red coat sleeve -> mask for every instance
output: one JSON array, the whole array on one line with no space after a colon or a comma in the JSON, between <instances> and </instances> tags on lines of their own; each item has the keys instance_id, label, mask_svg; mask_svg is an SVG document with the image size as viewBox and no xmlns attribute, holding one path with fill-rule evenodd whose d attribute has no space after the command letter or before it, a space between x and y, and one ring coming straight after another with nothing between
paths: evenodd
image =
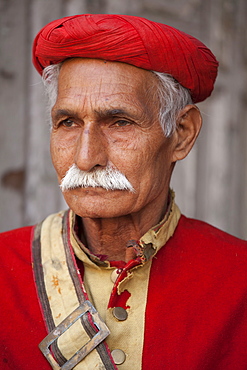
<instances>
[{"instance_id":1,"label":"red coat sleeve","mask_svg":"<svg viewBox=\"0 0 247 370\"><path fill-rule=\"evenodd\" d=\"M19 229L0 234L1 261L0 276L0 297L1 317L0 340L0 368L3 370L32 370L36 369L43 370L50 370L50 366L37 346L43 338L47 335L36 294L36 289L34 283L32 270L31 253L32 226Z\"/></svg>"}]
</instances>

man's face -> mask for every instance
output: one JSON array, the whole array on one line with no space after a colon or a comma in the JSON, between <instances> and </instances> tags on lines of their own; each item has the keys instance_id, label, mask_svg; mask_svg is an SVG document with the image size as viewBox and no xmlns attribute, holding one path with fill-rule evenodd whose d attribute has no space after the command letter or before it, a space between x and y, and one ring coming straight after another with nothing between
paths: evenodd
<instances>
[{"instance_id":1,"label":"man's face","mask_svg":"<svg viewBox=\"0 0 247 370\"><path fill-rule=\"evenodd\" d=\"M59 75L57 100L52 110L52 116L53 126L51 136L51 150L52 160L60 182L70 167L75 163L82 171L93 171L98 168L113 167L122 172L133 186L135 192L123 190L106 190L100 187L78 188L64 192L65 199L71 209L80 216L94 218L106 218L117 217L146 211L164 204L167 196L173 165L173 138L165 138L158 119L159 107L156 88L157 84L156 77L150 72L123 63L107 62L99 60L78 58L66 61L63 65Z\"/></svg>"}]
</instances>

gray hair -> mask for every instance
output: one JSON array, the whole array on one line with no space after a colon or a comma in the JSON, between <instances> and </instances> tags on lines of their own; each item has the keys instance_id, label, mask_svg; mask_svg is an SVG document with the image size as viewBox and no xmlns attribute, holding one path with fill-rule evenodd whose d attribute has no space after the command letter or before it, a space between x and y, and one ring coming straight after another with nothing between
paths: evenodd
<instances>
[{"instance_id":1,"label":"gray hair","mask_svg":"<svg viewBox=\"0 0 247 370\"><path fill-rule=\"evenodd\" d=\"M185 88L181 85L169 74L152 71L157 78L159 82L158 87L158 98L160 102L160 108L159 117L160 123L166 137L171 136L174 132L176 128L176 123L177 117L180 111L187 105L192 103L192 99L189 90ZM45 88L49 103L49 110L55 104L57 96L58 78L62 63L51 65L45 68L42 76Z\"/></svg>"}]
</instances>

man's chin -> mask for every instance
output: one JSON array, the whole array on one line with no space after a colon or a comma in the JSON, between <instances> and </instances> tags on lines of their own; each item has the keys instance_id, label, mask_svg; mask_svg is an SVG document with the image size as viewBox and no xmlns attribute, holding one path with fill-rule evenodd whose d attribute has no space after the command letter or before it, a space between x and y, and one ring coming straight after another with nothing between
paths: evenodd
<instances>
[{"instance_id":1,"label":"man's chin","mask_svg":"<svg viewBox=\"0 0 247 370\"><path fill-rule=\"evenodd\" d=\"M129 191L123 190L107 190L102 188L96 187L98 188L78 188L64 192L63 195L67 204L78 216L92 218L105 218L120 217L124 215L127 215L135 202L135 196L133 197L134 194Z\"/></svg>"}]
</instances>

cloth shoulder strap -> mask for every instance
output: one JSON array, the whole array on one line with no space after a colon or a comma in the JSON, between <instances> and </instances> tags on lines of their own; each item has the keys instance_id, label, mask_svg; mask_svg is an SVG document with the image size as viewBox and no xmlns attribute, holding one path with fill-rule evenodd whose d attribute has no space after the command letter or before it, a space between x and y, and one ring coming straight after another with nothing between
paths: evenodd
<instances>
[{"instance_id":1,"label":"cloth shoulder strap","mask_svg":"<svg viewBox=\"0 0 247 370\"><path fill-rule=\"evenodd\" d=\"M99 317L97 312L93 307L93 312L88 311L84 314L80 316L71 324L71 314L80 307L84 307L88 300L87 294L76 263L69 236L70 234L69 211L51 215L40 224L36 226L32 248L34 275L38 296L42 310L47 329L50 334L41 342L45 349L43 352L54 369L58 369L65 364L69 363L70 359L74 358L71 362L72 364L81 348L87 344L88 351L84 350L83 360L73 367L77 370L88 369L117 369L110 354L109 350L99 333L101 319ZM47 350L45 343L56 336L56 340L52 342L52 351L53 355ZM57 333L67 326L69 326L62 335ZM65 367L69 369L72 367ZM110 333L108 332L105 337Z\"/></svg>"}]
</instances>

